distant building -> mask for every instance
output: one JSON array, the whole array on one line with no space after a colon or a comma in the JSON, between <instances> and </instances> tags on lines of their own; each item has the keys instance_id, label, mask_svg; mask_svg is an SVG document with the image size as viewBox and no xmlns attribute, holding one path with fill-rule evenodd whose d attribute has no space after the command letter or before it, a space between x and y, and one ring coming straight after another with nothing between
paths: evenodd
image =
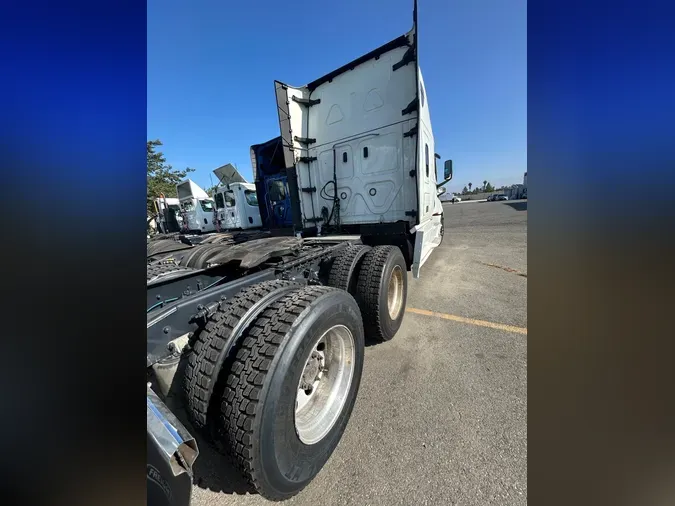
<instances>
[{"instance_id":1,"label":"distant building","mask_svg":"<svg viewBox=\"0 0 675 506\"><path fill-rule=\"evenodd\" d=\"M523 186L527 187L527 172L525 172L524 175L523 182Z\"/></svg>"}]
</instances>

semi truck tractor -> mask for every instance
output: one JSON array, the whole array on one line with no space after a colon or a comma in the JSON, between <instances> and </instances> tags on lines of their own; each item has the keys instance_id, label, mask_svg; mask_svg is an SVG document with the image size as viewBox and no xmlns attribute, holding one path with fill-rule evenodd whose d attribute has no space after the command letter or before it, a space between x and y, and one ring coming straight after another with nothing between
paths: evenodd
<instances>
[{"instance_id":1,"label":"semi truck tractor","mask_svg":"<svg viewBox=\"0 0 675 506\"><path fill-rule=\"evenodd\" d=\"M149 387L170 409L182 404L191 431L198 431L231 459L252 490L271 500L284 500L298 493L314 479L341 440L356 401L363 370L365 341L385 343L394 338L404 319L409 275L420 277L424 263L443 238L443 209L436 190L452 177L451 163L446 163L442 178L437 173L429 100L418 62L416 4L412 30L302 87L275 82L283 162L270 150L259 150L256 164L283 163L284 170L270 176L284 176L288 194L272 201L287 200L290 210L290 232L225 246L215 243L192 244L176 242L150 258L154 273L147 283L147 366ZM270 213L262 209L269 197L257 199L263 218ZM193 446L183 446L188 458L195 455ZM169 448L179 448L178 439Z\"/></svg>"},{"instance_id":2,"label":"semi truck tractor","mask_svg":"<svg viewBox=\"0 0 675 506\"><path fill-rule=\"evenodd\" d=\"M180 205L180 211L182 219L182 229L184 232L203 233L215 231L214 216L214 203L213 199L209 197L207 193L193 181L189 179L176 185L177 192Z\"/></svg>"},{"instance_id":3,"label":"semi truck tractor","mask_svg":"<svg viewBox=\"0 0 675 506\"><path fill-rule=\"evenodd\" d=\"M260 228L262 224L255 184L246 181L232 164L227 164L212 171L219 180L219 184L214 193L216 207L217 230L243 230L255 228Z\"/></svg>"}]
</instances>

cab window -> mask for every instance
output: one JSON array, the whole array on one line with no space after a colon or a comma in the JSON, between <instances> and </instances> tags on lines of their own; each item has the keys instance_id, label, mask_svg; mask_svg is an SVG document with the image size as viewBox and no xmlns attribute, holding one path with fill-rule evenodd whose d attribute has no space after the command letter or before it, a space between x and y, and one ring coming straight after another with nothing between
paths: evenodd
<instances>
[{"instance_id":1,"label":"cab window","mask_svg":"<svg viewBox=\"0 0 675 506\"><path fill-rule=\"evenodd\" d=\"M199 200L200 204L203 211L208 212L212 212L213 210L213 201L211 200Z\"/></svg>"},{"instance_id":2,"label":"cab window","mask_svg":"<svg viewBox=\"0 0 675 506\"><path fill-rule=\"evenodd\" d=\"M216 207L221 209L225 207L224 199L222 193L217 193L215 196Z\"/></svg>"},{"instance_id":3,"label":"cab window","mask_svg":"<svg viewBox=\"0 0 675 506\"><path fill-rule=\"evenodd\" d=\"M244 191L245 195L246 201L249 205L253 206L257 206L258 204L257 195L255 191L247 190Z\"/></svg>"}]
</instances>

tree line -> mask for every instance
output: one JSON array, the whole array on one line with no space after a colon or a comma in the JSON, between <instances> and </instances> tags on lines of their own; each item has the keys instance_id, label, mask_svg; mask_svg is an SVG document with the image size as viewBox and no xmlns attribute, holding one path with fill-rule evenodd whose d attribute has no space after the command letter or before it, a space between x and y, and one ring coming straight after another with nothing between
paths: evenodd
<instances>
[{"instance_id":1,"label":"tree line","mask_svg":"<svg viewBox=\"0 0 675 506\"><path fill-rule=\"evenodd\" d=\"M468 195L482 193L492 192L503 189L504 187L496 188L489 182L485 180L482 186L471 188L474 186L472 182L469 182L463 189L461 195Z\"/></svg>"},{"instance_id":2,"label":"tree line","mask_svg":"<svg viewBox=\"0 0 675 506\"><path fill-rule=\"evenodd\" d=\"M167 163L165 156L162 152L156 149L164 144L158 139L147 141L147 209L150 214L154 214L154 207L153 200L163 195L168 198L177 198L176 185L184 180L189 172L196 170L189 167L183 170L174 169L171 164Z\"/></svg>"}]
</instances>

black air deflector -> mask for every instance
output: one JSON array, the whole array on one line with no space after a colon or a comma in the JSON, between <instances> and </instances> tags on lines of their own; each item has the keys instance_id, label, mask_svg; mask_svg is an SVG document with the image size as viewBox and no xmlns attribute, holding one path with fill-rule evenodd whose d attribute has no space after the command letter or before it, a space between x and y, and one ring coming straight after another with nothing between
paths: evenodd
<instances>
[{"instance_id":1,"label":"black air deflector","mask_svg":"<svg viewBox=\"0 0 675 506\"><path fill-rule=\"evenodd\" d=\"M307 144L315 143L317 139L313 138L306 138L302 137L294 136L294 140L300 143Z\"/></svg>"}]
</instances>

